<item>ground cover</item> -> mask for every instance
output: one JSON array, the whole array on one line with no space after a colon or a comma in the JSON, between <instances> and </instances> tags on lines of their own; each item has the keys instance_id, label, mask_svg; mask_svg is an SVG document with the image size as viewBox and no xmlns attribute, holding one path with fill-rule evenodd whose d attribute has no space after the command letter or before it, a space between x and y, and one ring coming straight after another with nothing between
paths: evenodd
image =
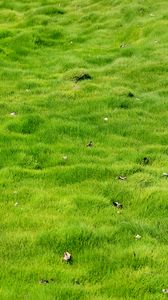
<instances>
[{"instance_id":1,"label":"ground cover","mask_svg":"<svg viewBox=\"0 0 168 300\"><path fill-rule=\"evenodd\" d=\"M168 60L167 47L167 1L95 0L34 1L0 0L0 187L1 229L0 248L0 296L1 300L14 299L62 299L90 299L94 300L117 299L165 299L162 289L168 288L167 258L168 254L168 206L167 202L168 178L161 175L168 172L168 135L167 64ZM73 259L71 263L64 262L62 258L65 251L71 252ZM122 209L113 206L113 202L123 203ZM93 146L86 146L92 140ZM136 235L140 235L141 239L135 239ZM43 279L50 283L39 282ZM124 175L124 180L117 178Z\"/></svg>"}]
</instances>

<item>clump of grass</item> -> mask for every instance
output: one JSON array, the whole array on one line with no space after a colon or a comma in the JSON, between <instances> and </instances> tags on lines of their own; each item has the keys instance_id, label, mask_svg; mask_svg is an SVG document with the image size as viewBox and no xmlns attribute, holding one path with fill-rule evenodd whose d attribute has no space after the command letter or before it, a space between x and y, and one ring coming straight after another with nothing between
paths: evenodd
<instances>
[{"instance_id":1,"label":"clump of grass","mask_svg":"<svg viewBox=\"0 0 168 300\"><path fill-rule=\"evenodd\" d=\"M40 124L42 124L43 121L41 117L36 115L28 115L30 116L17 119L14 121L9 123L7 128L8 128L9 131L24 134L30 134L35 133L35 131L39 128Z\"/></svg>"}]
</instances>

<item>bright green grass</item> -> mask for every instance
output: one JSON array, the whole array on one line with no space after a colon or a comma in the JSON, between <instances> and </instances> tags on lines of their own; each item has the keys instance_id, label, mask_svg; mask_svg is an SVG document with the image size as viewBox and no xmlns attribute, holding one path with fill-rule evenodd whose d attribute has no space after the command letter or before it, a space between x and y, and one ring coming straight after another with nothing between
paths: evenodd
<instances>
[{"instance_id":1,"label":"bright green grass","mask_svg":"<svg viewBox=\"0 0 168 300\"><path fill-rule=\"evenodd\" d=\"M0 197L1 218L0 259L0 299L5 300L73 300L77 299L96 300L119 299L156 300L165 299L161 289L168 288L168 271L167 267L168 247L168 180L161 174L168 171L168 81L167 77L168 65L167 0L146 1L116 0L44 0L33 1L25 0L0 0ZM75 83L73 78L84 72L89 73L92 79ZM62 261L64 251L69 251L73 257L73 264L67 264ZM112 205L112 201L120 201L124 207L120 214ZM46 279L51 282L47 285L39 285L39 279ZM126 182L115 179L120 175L128 176ZM94 147L89 149L85 146L92 139ZM144 157L149 157L149 165L143 162ZM141 240L134 240L137 234L142 236ZM16 116L10 116L11 112L16 112ZM134 97L129 97L128 93L133 93Z\"/></svg>"}]
</instances>

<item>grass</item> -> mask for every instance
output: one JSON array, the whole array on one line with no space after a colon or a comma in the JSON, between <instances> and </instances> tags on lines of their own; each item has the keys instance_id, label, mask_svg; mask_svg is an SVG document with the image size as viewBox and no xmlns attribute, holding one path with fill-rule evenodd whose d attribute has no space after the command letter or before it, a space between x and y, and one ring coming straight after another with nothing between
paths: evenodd
<instances>
[{"instance_id":1,"label":"grass","mask_svg":"<svg viewBox=\"0 0 168 300\"><path fill-rule=\"evenodd\" d=\"M94 300L121 299L158 300L166 298L161 290L168 287L167 257L168 253L168 215L167 195L168 189L167 178L162 176L162 172L168 172L168 151L167 140L168 136L167 65L167 1L136 1L124 0L102 1L92 0L52 1L0 0L0 7L0 121L0 204L1 208L0 273L0 299L5 300L23 299L36 300L90 299ZM71 264L64 263L62 259L64 251L69 251L74 258ZM119 210L112 206L113 200L123 203L123 210ZM83 74L89 74L92 79L74 81ZM49 284L43 285L38 284L41 279L49 280ZM127 176L125 181L117 180L118 175ZM93 141L93 147L85 147L89 141ZM134 239L137 234L142 235L140 240ZM145 163L144 156L149 159Z\"/></svg>"}]
</instances>

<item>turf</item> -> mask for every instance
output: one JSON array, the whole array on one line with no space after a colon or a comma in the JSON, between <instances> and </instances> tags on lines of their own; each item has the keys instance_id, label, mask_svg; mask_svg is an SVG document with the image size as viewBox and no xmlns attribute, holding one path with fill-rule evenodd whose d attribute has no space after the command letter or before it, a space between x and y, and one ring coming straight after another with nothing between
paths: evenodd
<instances>
[{"instance_id":1,"label":"turf","mask_svg":"<svg viewBox=\"0 0 168 300\"><path fill-rule=\"evenodd\" d=\"M132 299L158 300L166 298L161 289L168 288L167 258L168 254L168 206L167 202L168 184L167 177L161 175L168 170L168 91L167 66L168 60L167 1L95 0L44 0L33 1L23 0L0 0L0 7L0 201L1 213L0 266L0 300L49 300L78 299L83 300ZM71 252L73 258L71 263L64 262L62 258L65 251ZM112 205L113 201L121 202L124 209L118 209ZM39 284L40 279L48 280L49 284ZM126 176L126 180L119 180L117 176ZM85 147L92 140L93 147ZM134 237L138 234L142 237L139 241Z\"/></svg>"}]
</instances>

